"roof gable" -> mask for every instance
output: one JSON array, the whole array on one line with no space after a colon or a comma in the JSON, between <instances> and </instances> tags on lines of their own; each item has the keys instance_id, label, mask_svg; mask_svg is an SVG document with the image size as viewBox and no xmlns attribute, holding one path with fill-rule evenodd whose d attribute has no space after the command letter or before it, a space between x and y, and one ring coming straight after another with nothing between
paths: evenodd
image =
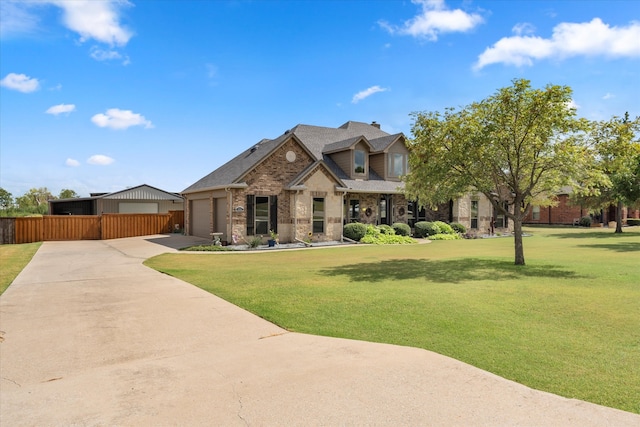
<instances>
[{"instance_id":1,"label":"roof gable","mask_svg":"<svg viewBox=\"0 0 640 427\"><path fill-rule=\"evenodd\" d=\"M148 185L143 184L138 186L111 193L110 193L95 197L97 198L123 200L178 200L182 201L182 197L174 193L170 193Z\"/></svg>"},{"instance_id":2,"label":"roof gable","mask_svg":"<svg viewBox=\"0 0 640 427\"><path fill-rule=\"evenodd\" d=\"M324 161L317 161L309 166L293 179L285 188L291 190L295 190L295 187L301 186L308 178L320 168L324 169L335 181L336 184L342 187L345 185L340 178L331 170Z\"/></svg>"},{"instance_id":3,"label":"roof gable","mask_svg":"<svg viewBox=\"0 0 640 427\"><path fill-rule=\"evenodd\" d=\"M357 136L345 140L326 145L325 146L322 152L324 154L329 154L342 151L349 150L355 147L358 143L362 142L368 147L369 151L373 151L372 147L368 140L363 136Z\"/></svg>"}]
</instances>

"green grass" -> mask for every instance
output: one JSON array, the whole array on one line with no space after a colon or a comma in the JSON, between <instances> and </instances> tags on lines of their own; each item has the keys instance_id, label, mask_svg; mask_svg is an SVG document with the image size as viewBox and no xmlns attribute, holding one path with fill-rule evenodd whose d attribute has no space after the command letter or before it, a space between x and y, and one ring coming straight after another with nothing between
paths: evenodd
<instances>
[{"instance_id":1,"label":"green grass","mask_svg":"<svg viewBox=\"0 0 640 427\"><path fill-rule=\"evenodd\" d=\"M527 266L513 266L513 239L505 238L432 242L424 245L390 246L354 246L315 250L250 253L192 254L166 254L147 260L147 265L196 285L291 331L419 347L449 356L537 389L633 412L640 413L640 227L634 227L617 236L610 229L528 228L524 243Z\"/></svg>"},{"instance_id":2,"label":"green grass","mask_svg":"<svg viewBox=\"0 0 640 427\"><path fill-rule=\"evenodd\" d=\"M5 291L17 276L32 258L37 251L41 244L41 242L36 243L22 244L14 244L0 245L0 295Z\"/></svg>"}]
</instances>

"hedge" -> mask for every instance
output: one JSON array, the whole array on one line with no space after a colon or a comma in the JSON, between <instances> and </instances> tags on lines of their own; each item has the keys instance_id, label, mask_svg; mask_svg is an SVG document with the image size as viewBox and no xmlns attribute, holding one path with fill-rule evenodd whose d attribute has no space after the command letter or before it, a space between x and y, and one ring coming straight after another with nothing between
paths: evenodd
<instances>
[{"instance_id":1,"label":"hedge","mask_svg":"<svg viewBox=\"0 0 640 427\"><path fill-rule=\"evenodd\" d=\"M349 239L356 241L360 241L365 235L367 231L367 225L360 223L350 223L345 225L343 231L343 235Z\"/></svg>"}]
</instances>

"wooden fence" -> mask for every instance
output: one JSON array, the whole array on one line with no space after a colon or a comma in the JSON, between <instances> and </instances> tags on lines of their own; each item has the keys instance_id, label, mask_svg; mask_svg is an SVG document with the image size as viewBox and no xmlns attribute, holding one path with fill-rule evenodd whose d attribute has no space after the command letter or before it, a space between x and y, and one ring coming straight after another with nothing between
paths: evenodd
<instances>
[{"instance_id":1,"label":"wooden fence","mask_svg":"<svg viewBox=\"0 0 640 427\"><path fill-rule=\"evenodd\" d=\"M0 244L16 244L43 241L70 240L100 240L168 233L184 228L184 211L171 211L165 214L104 214L100 216L76 215L50 215L39 217L0 218Z\"/></svg>"}]
</instances>

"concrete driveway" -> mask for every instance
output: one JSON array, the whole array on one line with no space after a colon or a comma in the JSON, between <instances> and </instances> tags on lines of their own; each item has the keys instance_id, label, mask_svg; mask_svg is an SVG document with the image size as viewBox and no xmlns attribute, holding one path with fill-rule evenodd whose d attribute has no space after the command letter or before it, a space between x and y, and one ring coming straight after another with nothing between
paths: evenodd
<instances>
[{"instance_id":1,"label":"concrete driveway","mask_svg":"<svg viewBox=\"0 0 640 427\"><path fill-rule=\"evenodd\" d=\"M192 237L158 236L101 241L45 242L30 263L0 299L0 327L3 339L0 345L0 426L244 426L370 425L415 426L640 426L638 415L536 391L452 359L423 350L404 347L290 333L193 286L142 266L143 259L193 243Z\"/></svg>"}]
</instances>

